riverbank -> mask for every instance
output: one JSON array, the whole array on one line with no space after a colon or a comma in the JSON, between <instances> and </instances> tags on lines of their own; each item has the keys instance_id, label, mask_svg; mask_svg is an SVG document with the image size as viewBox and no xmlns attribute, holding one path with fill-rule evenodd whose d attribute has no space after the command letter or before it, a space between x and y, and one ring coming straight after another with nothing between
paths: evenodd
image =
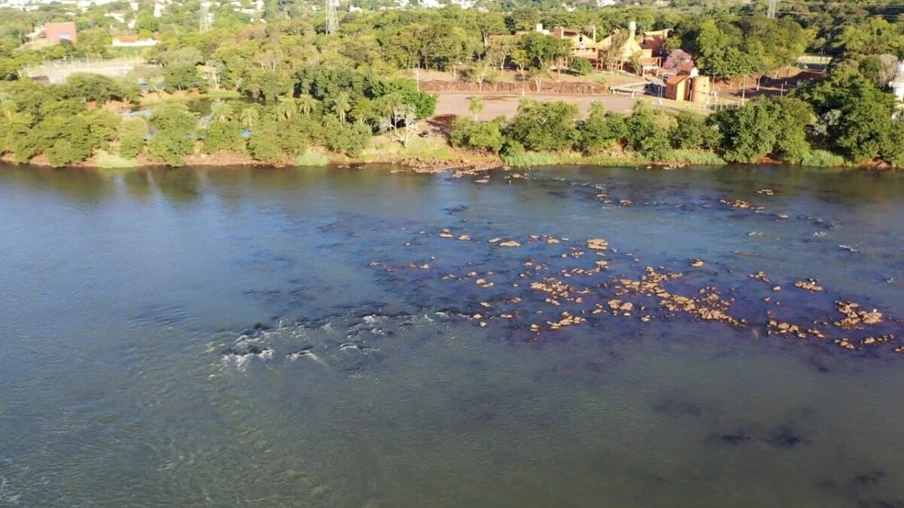
<instances>
[{"instance_id":1,"label":"riverbank","mask_svg":"<svg viewBox=\"0 0 904 508\"><path fill-rule=\"evenodd\" d=\"M671 150L666 160L650 160L628 150L612 149L591 156L575 151L547 152L525 152L516 156L507 156L452 147L442 135L432 134L411 140L406 148L399 143L382 137L373 138L372 145L357 157L327 152L321 149L314 149L299 155L294 160L276 164L256 160L246 153L227 151L206 154L199 151L184 157L185 166L210 168L215 167L258 167L262 168L334 166L355 166L371 164L403 166L420 173L438 173L454 170L466 173L546 166L585 165L604 167L630 167L647 168L658 167L668 171L690 166L704 166L721 167L729 164L716 153L703 150ZM105 172L120 173L168 166L158 161L152 160L143 154L134 159L127 159L105 151L99 151L83 162L68 166ZM824 151L814 151L799 166L831 169L859 169L873 171L900 170L879 160L858 166L848 163L838 156ZM28 165L39 167L53 167L44 155L38 155L29 161ZM763 157L755 165L774 165L787 163ZM13 156L7 154L0 157L0 162L14 164Z\"/></svg>"}]
</instances>

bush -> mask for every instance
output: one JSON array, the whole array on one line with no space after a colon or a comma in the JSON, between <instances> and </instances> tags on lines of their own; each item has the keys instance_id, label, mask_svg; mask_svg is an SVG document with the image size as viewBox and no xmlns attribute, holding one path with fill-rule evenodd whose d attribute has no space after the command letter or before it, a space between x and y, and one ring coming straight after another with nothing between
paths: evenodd
<instances>
[{"instance_id":1,"label":"bush","mask_svg":"<svg viewBox=\"0 0 904 508\"><path fill-rule=\"evenodd\" d=\"M145 145L145 139L148 133L148 126L146 121L140 117L123 118L119 128L119 155L127 159L133 159L142 153Z\"/></svg>"},{"instance_id":2,"label":"bush","mask_svg":"<svg viewBox=\"0 0 904 508\"><path fill-rule=\"evenodd\" d=\"M243 151L245 147L245 141L241 135L242 126L234 121L224 122L215 122L209 124L206 130L202 150L209 154L224 150Z\"/></svg>"},{"instance_id":3,"label":"bush","mask_svg":"<svg viewBox=\"0 0 904 508\"><path fill-rule=\"evenodd\" d=\"M450 140L453 145L457 147L472 148L491 152L498 153L502 147L504 138L501 130L501 122L497 121L487 122L481 122L466 118L457 118L452 122Z\"/></svg>"},{"instance_id":4,"label":"bush","mask_svg":"<svg viewBox=\"0 0 904 508\"><path fill-rule=\"evenodd\" d=\"M610 147L623 140L628 134L624 115L612 112L597 115L591 114L587 120L579 123L577 127L580 141L580 148L586 154L592 154L602 149Z\"/></svg>"},{"instance_id":5,"label":"bush","mask_svg":"<svg viewBox=\"0 0 904 508\"><path fill-rule=\"evenodd\" d=\"M505 136L518 142L526 148L535 151L563 150L571 148L579 136L575 128L575 120L578 115L577 106L561 102L543 102L527 99L522 99L519 105L517 114L505 130Z\"/></svg>"},{"instance_id":6,"label":"bush","mask_svg":"<svg viewBox=\"0 0 904 508\"><path fill-rule=\"evenodd\" d=\"M569 70L575 74L584 76L592 73L594 69L590 61L585 58L574 58L570 63Z\"/></svg>"},{"instance_id":7,"label":"bush","mask_svg":"<svg viewBox=\"0 0 904 508\"><path fill-rule=\"evenodd\" d=\"M678 149L689 149L702 148L711 149L720 146L720 133L717 127L708 125L705 117L686 111L681 111L675 116L676 124L669 132L670 143L673 148Z\"/></svg>"},{"instance_id":8,"label":"bush","mask_svg":"<svg viewBox=\"0 0 904 508\"><path fill-rule=\"evenodd\" d=\"M192 153L194 149L196 120L193 114L181 105L166 105L155 110L151 117L150 122L154 132L153 136L148 145L148 154L152 159L161 161L170 166L180 166L184 164L183 156Z\"/></svg>"}]
</instances>

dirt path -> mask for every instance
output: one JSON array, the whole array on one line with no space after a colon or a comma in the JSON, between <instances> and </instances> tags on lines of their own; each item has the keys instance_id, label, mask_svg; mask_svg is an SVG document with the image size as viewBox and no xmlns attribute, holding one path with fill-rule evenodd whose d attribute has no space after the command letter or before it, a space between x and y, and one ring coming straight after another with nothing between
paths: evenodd
<instances>
[{"instance_id":1,"label":"dirt path","mask_svg":"<svg viewBox=\"0 0 904 508\"><path fill-rule=\"evenodd\" d=\"M586 114L592 101L601 101L608 110L623 113L630 112L636 99L626 96L600 95L565 95L551 94L547 95L526 93L523 97L543 101L561 101L578 105L582 114ZM481 120L490 120L499 116L511 117L516 113L519 101L523 96L515 95L486 93L481 95L483 99L484 109L477 117ZM436 116L450 115L469 116L472 114L468 111L469 99L473 94L467 93L445 93L439 95L436 111Z\"/></svg>"}]
</instances>

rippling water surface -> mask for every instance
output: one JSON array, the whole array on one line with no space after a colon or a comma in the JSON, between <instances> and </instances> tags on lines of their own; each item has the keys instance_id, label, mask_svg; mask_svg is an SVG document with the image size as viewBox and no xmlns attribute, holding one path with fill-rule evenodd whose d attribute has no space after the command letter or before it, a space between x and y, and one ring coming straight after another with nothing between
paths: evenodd
<instances>
[{"instance_id":1,"label":"rippling water surface","mask_svg":"<svg viewBox=\"0 0 904 508\"><path fill-rule=\"evenodd\" d=\"M821 173L789 168L689 169L675 172L569 168L528 172L525 179L495 173L485 185L463 177L392 174L389 169L161 171L109 178L83 173L2 167L0 171L0 287L4 314L0 331L0 506L602 507L904 507L904 353L904 268L904 178L893 174ZM693 297L717 292L743 326L663 311L652 295L622 295L619 279L639 280L648 268L682 277L668 283L669 292ZM883 323L852 330L838 329L837 299L882 312ZM827 339L769 334L769 319L820 328ZM572 295L552 303L530 283L553 278L571 286ZM600 254L585 248L587 238L607 239L610 249ZM562 311L587 321L552 330ZM634 309L611 315L610 300L632 300ZM809 278L825 290L815 294L793 286ZM885 337L886 343L863 343L868 336ZM769 283L748 277L765 271ZM833 344L844 337L855 350ZM609 270L591 270L603 258Z\"/></svg>"}]
</instances>

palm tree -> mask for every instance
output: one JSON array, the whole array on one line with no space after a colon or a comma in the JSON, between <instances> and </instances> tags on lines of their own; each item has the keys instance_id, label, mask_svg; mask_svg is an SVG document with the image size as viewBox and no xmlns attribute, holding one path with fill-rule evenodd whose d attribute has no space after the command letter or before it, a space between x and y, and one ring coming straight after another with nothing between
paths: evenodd
<instances>
[{"instance_id":1,"label":"palm tree","mask_svg":"<svg viewBox=\"0 0 904 508\"><path fill-rule=\"evenodd\" d=\"M476 95L469 98L469 110L474 116L475 121L479 113L483 111L485 106L483 101L481 97Z\"/></svg>"},{"instance_id":2,"label":"palm tree","mask_svg":"<svg viewBox=\"0 0 904 508\"><path fill-rule=\"evenodd\" d=\"M601 118L605 116L606 110L604 104L600 101L594 101L590 103L589 112L589 117L594 118Z\"/></svg>"},{"instance_id":3,"label":"palm tree","mask_svg":"<svg viewBox=\"0 0 904 508\"><path fill-rule=\"evenodd\" d=\"M294 98L290 97L280 97L279 102L276 108L277 118L284 120L288 120L298 111L298 105Z\"/></svg>"},{"instance_id":4,"label":"palm tree","mask_svg":"<svg viewBox=\"0 0 904 508\"><path fill-rule=\"evenodd\" d=\"M254 124L255 124L259 117L259 113L258 109L253 106L249 106L241 111L241 121L243 126L249 129L253 128Z\"/></svg>"},{"instance_id":5,"label":"palm tree","mask_svg":"<svg viewBox=\"0 0 904 508\"><path fill-rule=\"evenodd\" d=\"M301 94L296 101L302 113L306 116L310 114L313 110L317 102L315 98L309 94Z\"/></svg>"},{"instance_id":6,"label":"palm tree","mask_svg":"<svg viewBox=\"0 0 904 508\"><path fill-rule=\"evenodd\" d=\"M333 110L338 116L342 124L346 124L346 113L351 109L350 98L347 92L340 92L333 100Z\"/></svg>"},{"instance_id":7,"label":"palm tree","mask_svg":"<svg viewBox=\"0 0 904 508\"><path fill-rule=\"evenodd\" d=\"M230 120L232 116L232 109L229 104L222 100L216 100L211 105L211 119L215 122L226 122Z\"/></svg>"}]
</instances>

